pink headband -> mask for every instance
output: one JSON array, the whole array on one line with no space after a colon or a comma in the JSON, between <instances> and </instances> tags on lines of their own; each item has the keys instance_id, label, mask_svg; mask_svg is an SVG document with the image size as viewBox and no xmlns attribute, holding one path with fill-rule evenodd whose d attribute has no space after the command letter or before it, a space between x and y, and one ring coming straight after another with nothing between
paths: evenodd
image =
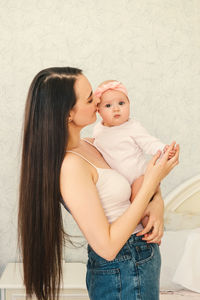
<instances>
[{"instance_id":1,"label":"pink headband","mask_svg":"<svg viewBox=\"0 0 200 300\"><path fill-rule=\"evenodd\" d=\"M125 87L121 82L117 81L113 81L102 85L95 90L94 92L94 96L98 97L99 98L101 97L104 92L110 89L112 90L116 90L122 92L128 97L128 93L126 88Z\"/></svg>"}]
</instances>

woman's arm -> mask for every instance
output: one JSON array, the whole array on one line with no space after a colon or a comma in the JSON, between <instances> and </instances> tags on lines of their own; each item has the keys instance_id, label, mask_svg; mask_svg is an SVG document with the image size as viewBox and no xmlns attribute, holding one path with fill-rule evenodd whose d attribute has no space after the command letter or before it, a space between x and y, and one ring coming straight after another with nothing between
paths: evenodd
<instances>
[{"instance_id":1,"label":"woman's arm","mask_svg":"<svg viewBox=\"0 0 200 300\"><path fill-rule=\"evenodd\" d=\"M111 224L109 224L100 201L92 173L91 174L91 169L86 162L80 159L79 157L68 154L63 163L61 170L60 185L63 198L70 210L75 220L89 243L96 253L108 260L113 260L123 246L131 235L142 216L147 206L150 199L154 193L157 185L178 163L178 158L179 150L171 160L168 160L169 149L157 164L156 164L159 154L155 155L148 165L147 169L145 173L143 185L129 208L116 220Z\"/></svg>"},{"instance_id":2,"label":"woman's arm","mask_svg":"<svg viewBox=\"0 0 200 300\"><path fill-rule=\"evenodd\" d=\"M144 212L144 213L143 217L148 215L148 222L144 229L136 235L139 236L144 235L143 241L144 240L145 240L149 243L160 243L161 239L163 235L164 227L164 200L163 202L160 187L154 196L153 199L148 205Z\"/></svg>"}]
</instances>

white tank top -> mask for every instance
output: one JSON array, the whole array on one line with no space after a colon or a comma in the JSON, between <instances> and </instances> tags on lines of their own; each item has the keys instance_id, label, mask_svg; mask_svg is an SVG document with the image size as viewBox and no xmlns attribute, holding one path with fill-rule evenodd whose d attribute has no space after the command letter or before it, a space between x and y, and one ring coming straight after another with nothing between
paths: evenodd
<instances>
[{"instance_id":1,"label":"white tank top","mask_svg":"<svg viewBox=\"0 0 200 300\"><path fill-rule=\"evenodd\" d=\"M98 174L98 179L96 183L96 187L103 207L104 211L109 223L113 222L120 216L124 213L127 208L131 205L130 200L131 192L131 188L128 180L115 170L113 169L98 168L84 157L80 154L74 151L67 151L75 154L79 156L86 161L96 169ZM142 224L138 224L133 233L136 233L142 230L143 228Z\"/></svg>"}]
</instances>

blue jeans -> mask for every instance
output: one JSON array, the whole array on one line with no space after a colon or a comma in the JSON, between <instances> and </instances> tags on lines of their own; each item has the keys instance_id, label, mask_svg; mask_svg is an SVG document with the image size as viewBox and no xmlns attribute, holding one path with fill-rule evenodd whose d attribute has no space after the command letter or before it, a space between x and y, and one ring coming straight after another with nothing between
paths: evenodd
<instances>
[{"instance_id":1,"label":"blue jeans","mask_svg":"<svg viewBox=\"0 0 200 300\"><path fill-rule=\"evenodd\" d=\"M148 244L139 237L132 235L120 251L114 260L108 261L96 254L88 244L88 258L86 280L87 287L90 299L93 300L159 300L159 284L161 260L159 246L156 244Z\"/></svg>"}]
</instances>

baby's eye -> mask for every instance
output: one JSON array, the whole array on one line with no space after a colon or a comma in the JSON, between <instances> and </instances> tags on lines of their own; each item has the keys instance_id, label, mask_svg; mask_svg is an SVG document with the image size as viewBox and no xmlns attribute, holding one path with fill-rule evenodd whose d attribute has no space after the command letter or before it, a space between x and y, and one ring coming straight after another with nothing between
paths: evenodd
<instances>
[{"instance_id":1,"label":"baby's eye","mask_svg":"<svg viewBox=\"0 0 200 300\"><path fill-rule=\"evenodd\" d=\"M105 107L107 107L107 108L111 107L111 104L106 104Z\"/></svg>"},{"instance_id":2,"label":"baby's eye","mask_svg":"<svg viewBox=\"0 0 200 300\"><path fill-rule=\"evenodd\" d=\"M126 103L124 101L120 101L119 104L120 105L122 105Z\"/></svg>"},{"instance_id":3,"label":"baby's eye","mask_svg":"<svg viewBox=\"0 0 200 300\"><path fill-rule=\"evenodd\" d=\"M88 103L92 103L93 102L93 98L90 98L92 99L88 101Z\"/></svg>"}]
</instances>

